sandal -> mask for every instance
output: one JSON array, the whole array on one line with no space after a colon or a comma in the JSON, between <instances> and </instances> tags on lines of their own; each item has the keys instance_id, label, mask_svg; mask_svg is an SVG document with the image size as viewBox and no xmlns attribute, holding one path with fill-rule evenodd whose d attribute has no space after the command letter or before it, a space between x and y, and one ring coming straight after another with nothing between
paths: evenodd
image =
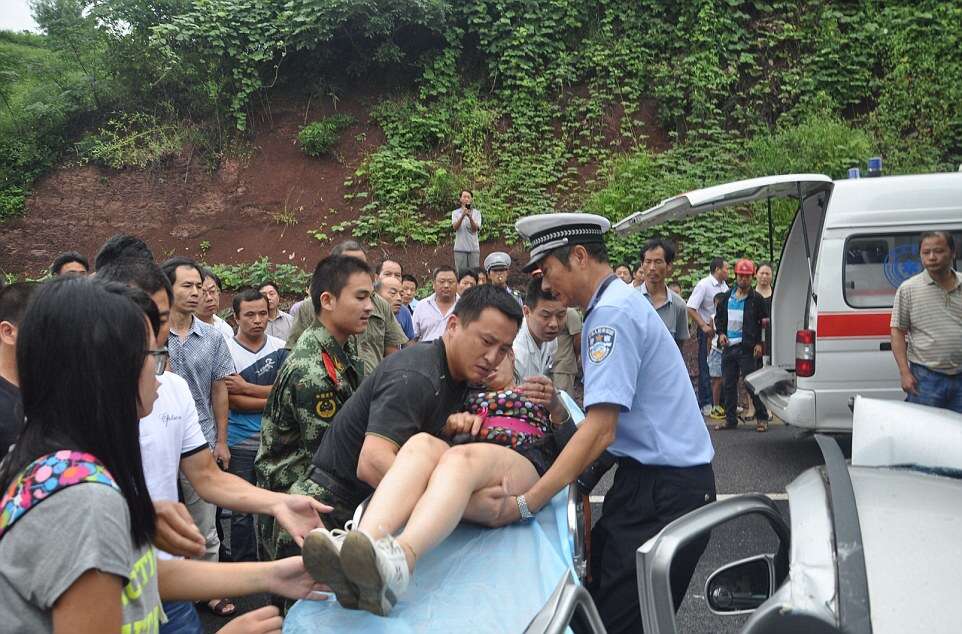
<instances>
[{"instance_id":1,"label":"sandal","mask_svg":"<svg viewBox=\"0 0 962 634\"><path fill-rule=\"evenodd\" d=\"M737 428L737 424L731 426L724 424L717 424L712 426L713 430L717 431L728 430L732 430Z\"/></svg>"},{"instance_id":2,"label":"sandal","mask_svg":"<svg viewBox=\"0 0 962 634\"><path fill-rule=\"evenodd\" d=\"M767 432L768 427L767 422L762 421L758 421L756 425L756 432Z\"/></svg>"},{"instance_id":3,"label":"sandal","mask_svg":"<svg viewBox=\"0 0 962 634\"><path fill-rule=\"evenodd\" d=\"M207 605L211 612L217 616L222 617L227 617L233 615L236 611L236 605L228 598L222 598L224 599L213 600L207 603Z\"/></svg>"}]
</instances>

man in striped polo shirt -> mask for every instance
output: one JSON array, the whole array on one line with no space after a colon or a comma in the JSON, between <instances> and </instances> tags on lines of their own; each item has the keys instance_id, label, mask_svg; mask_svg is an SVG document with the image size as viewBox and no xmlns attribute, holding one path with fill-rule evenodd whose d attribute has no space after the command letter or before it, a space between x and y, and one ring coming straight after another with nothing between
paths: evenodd
<instances>
[{"instance_id":1,"label":"man in striped polo shirt","mask_svg":"<svg viewBox=\"0 0 962 634\"><path fill-rule=\"evenodd\" d=\"M920 245L920 258L925 270L902 283L896 291L890 323L893 354L899 367L902 388L907 394L906 401L953 410L962 414L962 274L953 269L956 247L953 237L946 231L931 231L922 234Z\"/></svg>"}]
</instances>

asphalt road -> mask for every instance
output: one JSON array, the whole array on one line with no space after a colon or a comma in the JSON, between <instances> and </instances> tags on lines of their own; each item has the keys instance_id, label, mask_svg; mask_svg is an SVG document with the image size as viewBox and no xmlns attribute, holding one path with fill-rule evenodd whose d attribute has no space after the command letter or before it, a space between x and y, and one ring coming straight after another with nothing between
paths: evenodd
<instances>
[{"instance_id":1,"label":"asphalt road","mask_svg":"<svg viewBox=\"0 0 962 634\"><path fill-rule=\"evenodd\" d=\"M767 433L757 433L753 426L743 425L738 430L710 431L716 452L714 466L719 497L752 492L771 494L781 512L788 518L788 509L785 494L786 485L808 468L822 464L820 452L812 436L802 436L794 429L774 422ZM736 633L747 617L743 616L720 617L709 612L704 600L704 585L709 574L722 565L746 557L776 550L776 540L770 528L759 518L743 518L715 530L695 574L686 597L676 616L679 632L702 633ZM611 471L592 492L592 516L599 519L602 511L601 502L614 477ZM214 632L228 621L202 609L201 616L206 632ZM259 596L238 600L238 613L263 605L265 598ZM840 437L840 443L846 456L850 456L850 438Z\"/></svg>"},{"instance_id":2,"label":"asphalt road","mask_svg":"<svg viewBox=\"0 0 962 634\"><path fill-rule=\"evenodd\" d=\"M717 456L713 462L719 498L751 492L769 494L785 518L789 517L785 486L806 469L823 463L820 451L812 435L800 435L796 429L774 422L766 433L757 433L752 425L742 425L737 430L710 431ZM776 551L777 540L770 527L760 518L749 517L733 521L715 530L693 578L687 595L675 617L679 632L715 634L738 632L748 616L717 616L709 611L704 599L704 587L708 576L721 565L754 555ZM613 473L609 473L592 492L592 518L601 516L600 499L611 484ZM847 458L851 451L850 437L837 437Z\"/></svg>"}]
</instances>

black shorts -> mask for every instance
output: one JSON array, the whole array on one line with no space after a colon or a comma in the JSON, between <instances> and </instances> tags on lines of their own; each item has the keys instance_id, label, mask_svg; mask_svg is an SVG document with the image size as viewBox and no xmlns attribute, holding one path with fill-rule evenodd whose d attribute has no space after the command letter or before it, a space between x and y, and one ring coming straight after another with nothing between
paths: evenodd
<instances>
[{"instance_id":1,"label":"black shorts","mask_svg":"<svg viewBox=\"0 0 962 634\"><path fill-rule=\"evenodd\" d=\"M548 434L540 439L529 443L520 448L515 448L515 451L531 462L540 478L551 467L559 452L555 436L554 434Z\"/></svg>"}]
</instances>

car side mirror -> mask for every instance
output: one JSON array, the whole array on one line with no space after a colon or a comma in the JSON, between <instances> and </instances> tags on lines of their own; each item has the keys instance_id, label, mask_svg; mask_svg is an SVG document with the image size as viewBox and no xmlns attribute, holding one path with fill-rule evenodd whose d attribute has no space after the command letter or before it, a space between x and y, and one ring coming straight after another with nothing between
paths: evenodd
<instances>
[{"instance_id":1,"label":"car side mirror","mask_svg":"<svg viewBox=\"0 0 962 634\"><path fill-rule=\"evenodd\" d=\"M774 556L770 554L763 554L731 563L718 569L708 577L705 589L706 600L711 611L717 614L743 614L753 611L763 604L774 593L775 577Z\"/></svg>"}]
</instances>

